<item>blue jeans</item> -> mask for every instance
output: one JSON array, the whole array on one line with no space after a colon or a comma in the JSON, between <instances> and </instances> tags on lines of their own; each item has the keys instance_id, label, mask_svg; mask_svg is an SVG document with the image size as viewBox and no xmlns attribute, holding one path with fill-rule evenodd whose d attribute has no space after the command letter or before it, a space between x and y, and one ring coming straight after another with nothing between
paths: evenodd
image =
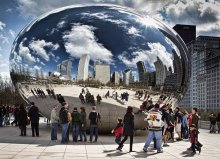
<instances>
[{"instance_id":1,"label":"blue jeans","mask_svg":"<svg viewBox=\"0 0 220 159\"><path fill-rule=\"evenodd\" d=\"M57 133L58 123L51 123L51 140L57 140Z\"/></svg>"},{"instance_id":2,"label":"blue jeans","mask_svg":"<svg viewBox=\"0 0 220 159\"><path fill-rule=\"evenodd\" d=\"M61 124L62 128L62 138L61 143L66 143L67 141L67 133L69 125L69 123L64 123L66 124Z\"/></svg>"},{"instance_id":3,"label":"blue jeans","mask_svg":"<svg viewBox=\"0 0 220 159\"><path fill-rule=\"evenodd\" d=\"M121 136L117 136L116 138L115 136L115 141L119 146L121 142Z\"/></svg>"},{"instance_id":4,"label":"blue jeans","mask_svg":"<svg viewBox=\"0 0 220 159\"><path fill-rule=\"evenodd\" d=\"M86 142L87 141L86 130L82 130L81 127L79 131L80 137L80 139L82 142L84 137L84 142Z\"/></svg>"},{"instance_id":5,"label":"blue jeans","mask_svg":"<svg viewBox=\"0 0 220 159\"><path fill-rule=\"evenodd\" d=\"M79 133L79 125L72 125L72 130L73 128L72 132L73 142L77 142Z\"/></svg>"},{"instance_id":6,"label":"blue jeans","mask_svg":"<svg viewBox=\"0 0 220 159\"><path fill-rule=\"evenodd\" d=\"M147 148L150 146L151 141L155 138L156 140L156 145L157 151L161 151L161 145L162 135L162 131L154 131L150 130L145 143L144 147Z\"/></svg>"},{"instance_id":7,"label":"blue jeans","mask_svg":"<svg viewBox=\"0 0 220 159\"><path fill-rule=\"evenodd\" d=\"M98 130L97 125L90 125L90 141L91 143L93 139L93 135L95 135L95 143L97 141L98 137Z\"/></svg>"},{"instance_id":8,"label":"blue jeans","mask_svg":"<svg viewBox=\"0 0 220 159\"><path fill-rule=\"evenodd\" d=\"M188 126L182 126L182 132L181 130L182 134L182 138L187 139L188 139L189 135Z\"/></svg>"}]
</instances>

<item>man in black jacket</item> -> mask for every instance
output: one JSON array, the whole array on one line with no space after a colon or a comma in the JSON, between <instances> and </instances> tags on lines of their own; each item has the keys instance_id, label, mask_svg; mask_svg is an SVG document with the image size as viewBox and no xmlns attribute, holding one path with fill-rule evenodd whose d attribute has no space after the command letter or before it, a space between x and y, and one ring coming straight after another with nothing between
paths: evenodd
<instances>
[{"instance_id":1,"label":"man in black jacket","mask_svg":"<svg viewBox=\"0 0 220 159\"><path fill-rule=\"evenodd\" d=\"M69 126L68 116L68 112L67 107L68 109L68 104L67 102L63 102L62 104L62 108L60 109L59 116L62 128L62 138L61 143L66 143L67 141L67 134Z\"/></svg>"},{"instance_id":2,"label":"man in black jacket","mask_svg":"<svg viewBox=\"0 0 220 159\"><path fill-rule=\"evenodd\" d=\"M94 105L92 108L92 113L91 111L89 115L90 125L90 142L92 142L93 135L95 134L95 141L93 142L97 142L98 136L98 125L100 124L100 120L101 118L99 113L97 111L96 113L96 108Z\"/></svg>"},{"instance_id":3,"label":"man in black jacket","mask_svg":"<svg viewBox=\"0 0 220 159\"><path fill-rule=\"evenodd\" d=\"M32 137L35 137L35 132L36 134L36 136L39 137L39 111L38 107L35 106L34 102L31 102L31 107L28 113L28 115L30 118L31 125L32 131Z\"/></svg>"}]
</instances>

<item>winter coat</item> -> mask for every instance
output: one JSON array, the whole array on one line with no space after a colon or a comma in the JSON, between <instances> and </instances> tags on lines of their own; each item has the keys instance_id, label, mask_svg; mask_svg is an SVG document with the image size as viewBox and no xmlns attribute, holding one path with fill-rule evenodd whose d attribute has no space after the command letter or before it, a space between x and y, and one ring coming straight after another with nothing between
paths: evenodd
<instances>
[{"instance_id":1,"label":"winter coat","mask_svg":"<svg viewBox=\"0 0 220 159\"><path fill-rule=\"evenodd\" d=\"M131 113L126 113L124 117L124 129L123 127L124 131L123 129L123 135L126 136L133 136L134 134L134 115Z\"/></svg>"},{"instance_id":2,"label":"winter coat","mask_svg":"<svg viewBox=\"0 0 220 159\"><path fill-rule=\"evenodd\" d=\"M86 129L86 112L81 112L81 123L83 126L82 125L81 130L85 131Z\"/></svg>"},{"instance_id":3,"label":"winter coat","mask_svg":"<svg viewBox=\"0 0 220 159\"><path fill-rule=\"evenodd\" d=\"M39 111L38 107L34 106L31 106L30 111L29 109L28 115L30 118L31 123L39 123Z\"/></svg>"},{"instance_id":4,"label":"winter coat","mask_svg":"<svg viewBox=\"0 0 220 159\"><path fill-rule=\"evenodd\" d=\"M26 126L27 124L27 111L25 109L21 109L20 111L19 109L18 121L18 125L21 126Z\"/></svg>"}]
</instances>

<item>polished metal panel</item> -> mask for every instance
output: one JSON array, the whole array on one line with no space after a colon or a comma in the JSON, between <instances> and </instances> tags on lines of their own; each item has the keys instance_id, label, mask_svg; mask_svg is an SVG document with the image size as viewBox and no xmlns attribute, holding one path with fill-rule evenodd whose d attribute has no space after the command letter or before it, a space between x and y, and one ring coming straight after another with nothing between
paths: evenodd
<instances>
[{"instance_id":1,"label":"polished metal panel","mask_svg":"<svg viewBox=\"0 0 220 159\"><path fill-rule=\"evenodd\" d=\"M152 98L153 103L167 104L170 107L175 107L177 102L180 101L186 89L188 77L188 64L187 49L183 41L176 32L165 24L147 15L140 14L131 9L113 5L79 5L77 6L69 6L49 12L39 17L24 28L19 34L15 40L11 51L10 60L10 67L11 77L14 83L19 90L21 95L27 102L34 101L43 115L50 117L50 112L55 103L60 105L60 94L69 104L70 111L75 107L85 106L88 114L91 109L91 105L97 105L97 109L101 113L103 123L100 129L106 132L112 129L115 125L117 117L123 117L126 111L128 105L134 107L136 112L143 101L143 97L139 99L134 93L139 90L143 91ZM90 93L93 102L93 94L95 101L98 94L102 97L102 101L100 105L92 102L83 104L79 101L79 96L83 88ZM145 114L135 114L135 129L143 128L145 124L143 120ZM128 101L120 99L121 95L126 92L130 95ZM166 96L163 101L159 100L161 95ZM108 91L112 97L105 97ZM118 97L115 96L116 92Z\"/></svg>"}]
</instances>

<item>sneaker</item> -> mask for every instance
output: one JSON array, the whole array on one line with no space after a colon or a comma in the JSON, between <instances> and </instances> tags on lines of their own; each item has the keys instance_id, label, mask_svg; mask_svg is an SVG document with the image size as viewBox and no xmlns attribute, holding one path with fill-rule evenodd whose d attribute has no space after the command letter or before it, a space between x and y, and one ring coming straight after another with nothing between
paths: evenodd
<instances>
[{"instance_id":1,"label":"sneaker","mask_svg":"<svg viewBox=\"0 0 220 159\"><path fill-rule=\"evenodd\" d=\"M143 150L145 152L147 152L147 148L144 147Z\"/></svg>"},{"instance_id":2,"label":"sneaker","mask_svg":"<svg viewBox=\"0 0 220 159\"><path fill-rule=\"evenodd\" d=\"M156 152L158 153L163 153L163 150L159 150L159 151Z\"/></svg>"}]
</instances>

